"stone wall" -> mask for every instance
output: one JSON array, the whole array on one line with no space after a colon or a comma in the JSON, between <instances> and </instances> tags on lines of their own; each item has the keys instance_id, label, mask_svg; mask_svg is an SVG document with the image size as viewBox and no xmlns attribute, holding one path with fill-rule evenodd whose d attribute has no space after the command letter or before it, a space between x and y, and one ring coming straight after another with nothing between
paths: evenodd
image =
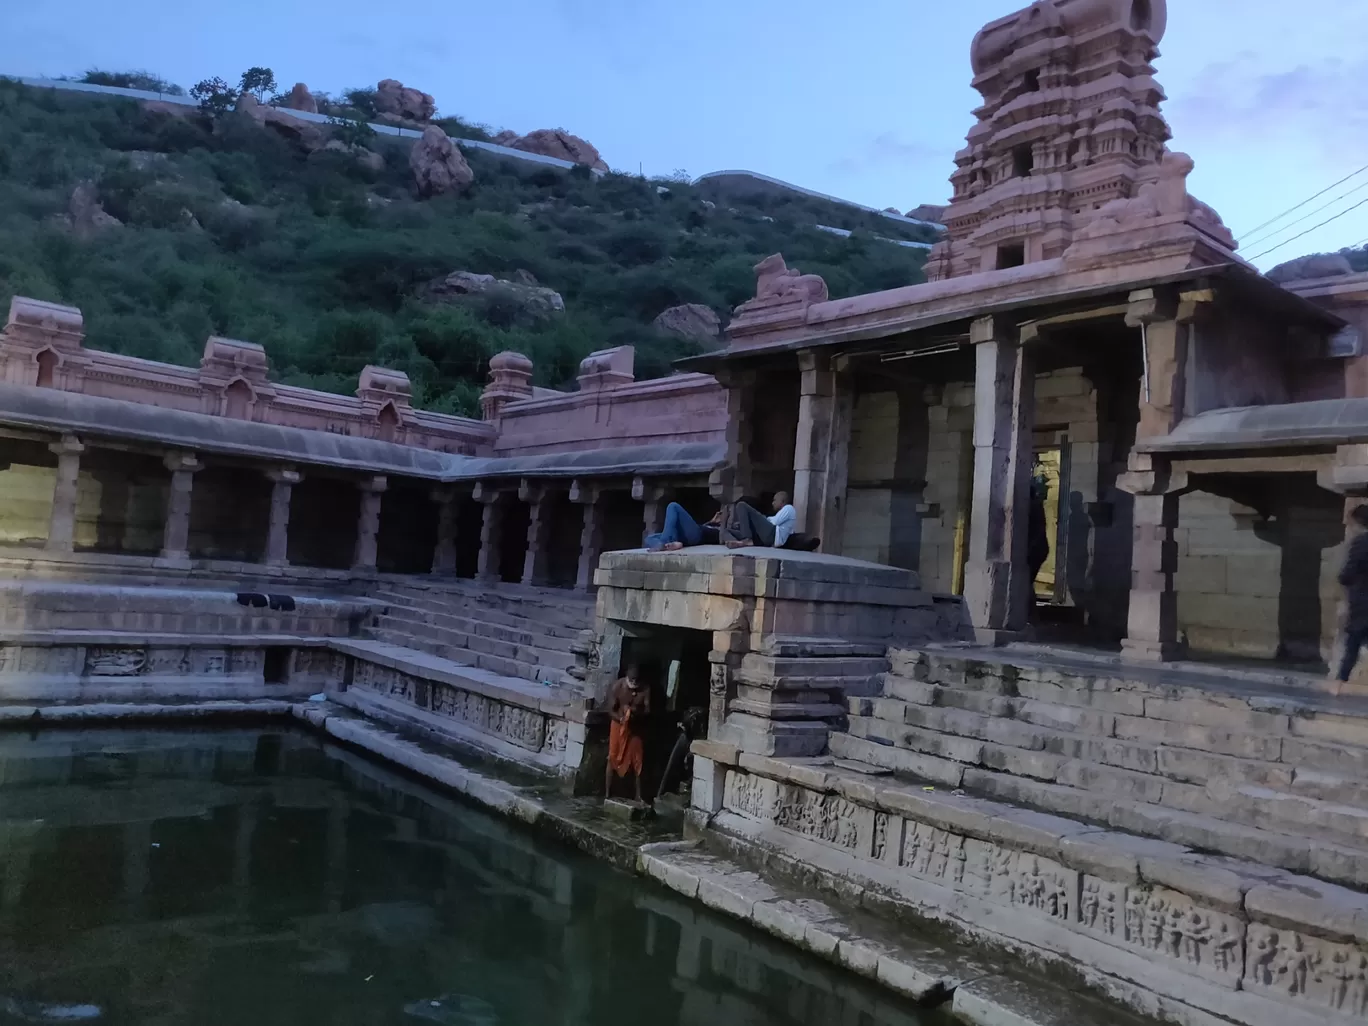
<instances>
[{"instance_id":1,"label":"stone wall","mask_svg":"<svg viewBox=\"0 0 1368 1026\"><path fill-rule=\"evenodd\" d=\"M858 393L853 408L846 514L841 552L844 556L916 570L923 528L918 508L922 500L927 456L927 411L918 389Z\"/></svg>"},{"instance_id":2,"label":"stone wall","mask_svg":"<svg viewBox=\"0 0 1368 1026\"><path fill-rule=\"evenodd\" d=\"M1197 491L1182 495L1175 538L1178 546L1177 588L1179 628L1192 650L1262 658L1286 657L1311 660L1328 656L1334 641L1339 590L1336 579L1344 552L1343 500L1308 481L1295 485L1285 474L1276 486L1275 506L1261 510L1233 498Z\"/></svg>"}]
</instances>

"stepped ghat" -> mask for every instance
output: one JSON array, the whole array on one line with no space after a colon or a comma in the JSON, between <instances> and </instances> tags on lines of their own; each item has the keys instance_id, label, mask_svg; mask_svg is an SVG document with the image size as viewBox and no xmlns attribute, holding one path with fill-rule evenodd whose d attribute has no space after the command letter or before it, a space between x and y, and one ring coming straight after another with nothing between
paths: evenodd
<instances>
[{"instance_id":1,"label":"stepped ghat","mask_svg":"<svg viewBox=\"0 0 1368 1026\"><path fill-rule=\"evenodd\" d=\"M1368 1024L1368 692L1361 681L1331 695L1322 669L1336 649L1336 578L1351 510L1368 496L1368 276L1320 261L1262 277L1240 258L1218 214L1186 191L1192 160L1171 149L1154 67L1168 18L1164 0L1043 0L988 24L970 46L973 83L984 98L952 174L953 197L924 283L840 300L775 254L757 266L756 296L736 309L726 345L658 381L636 382L630 346L590 355L570 392L539 387L525 356L494 356L478 420L416 411L403 373L367 367L352 398L274 384L260 346L211 337L199 368L178 368L85 349L80 310L16 297L0 340L0 724L134 715L264 714L284 708L319 726L338 710L586 792L601 787L607 689L631 661L651 667L673 717L706 710L706 736L693 743L689 827L701 849L644 852L641 866L669 886L919 998L955 987L913 985L887 952L843 940L812 895L824 894L921 927L931 920L979 943L1061 971L1145 1015L1186 1026ZM677 500L702 519L717 506L791 490L802 531L822 538L820 553L706 548L648 554L639 547ZM1050 559L1032 579L1027 554L1031 487L1044 488Z\"/></svg>"}]
</instances>

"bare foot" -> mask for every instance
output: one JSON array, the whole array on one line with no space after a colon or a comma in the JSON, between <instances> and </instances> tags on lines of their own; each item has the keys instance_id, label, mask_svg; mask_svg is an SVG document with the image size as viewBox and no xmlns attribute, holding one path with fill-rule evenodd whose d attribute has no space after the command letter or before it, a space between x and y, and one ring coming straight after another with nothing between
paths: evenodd
<instances>
[{"instance_id":1,"label":"bare foot","mask_svg":"<svg viewBox=\"0 0 1368 1026\"><path fill-rule=\"evenodd\" d=\"M681 542L670 542L662 546L662 551L676 551L681 550L686 546Z\"/></svg>"}]
</instances>

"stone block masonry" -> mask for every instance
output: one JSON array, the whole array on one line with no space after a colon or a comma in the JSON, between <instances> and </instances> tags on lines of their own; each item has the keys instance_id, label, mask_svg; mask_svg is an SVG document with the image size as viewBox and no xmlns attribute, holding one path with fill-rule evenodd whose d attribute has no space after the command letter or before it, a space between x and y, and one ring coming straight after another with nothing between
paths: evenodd
<instances>
[{"instance_id":1,"label":"stone block masonry","mask_svg":"<svg viewBox=\"0 0 1368 1026\"><path fill-rule=\"evenodd\" d=\"M711 774L725 774L718 808L699 808L714 826L770 866L811 881L813 874L887 912L902 908L1020 952L1066 965L1105 992L1180 1023L1205 1026L1231 1020L1256 1026L1346 1026L1368 1022L1368 896L1251 862L1200 855L1189 848L973 797L946 794L828 763L769 759L699 743L695 757Z\"/></svg>"}]
</instances>

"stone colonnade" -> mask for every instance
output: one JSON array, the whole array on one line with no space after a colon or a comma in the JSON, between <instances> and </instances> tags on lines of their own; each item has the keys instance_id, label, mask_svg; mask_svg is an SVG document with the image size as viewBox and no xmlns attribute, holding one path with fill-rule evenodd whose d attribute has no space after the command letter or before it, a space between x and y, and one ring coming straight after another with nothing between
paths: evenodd
<instances>
[{"instance_id":1,"label":"stone colonnade","mask_svg":"<svg viewBox=\"0 0 1368 1026\"><path fill-rule=\"evenodd\" d=\"M634 519L624 532L620 516L615 539L619 548L640 545L644 536L662 529L666 505L675 492L674 483L637 477L623 480L533 479L495 479L435 485L426 493L433 506L436 533L429 571L435 576L454 577L458 571L458 543L473 541L460 537L461 504L470 499L482 507L476 578L487 581L514 580L537 587L555 584L550 573L557 526L566 513L559 504L567 501L580 515L572 585L579 590L591 590L598 560L607 543L608 497L630 497L640 505L640 520ZM165 454L161 462L169 474L161 546L156 565L172 568L190 567L192 509L196 501L196 480L206 461L196 452L177 450ZM408 502L423 492L393 493L398 481L381 474L361 474L348 477L358 494L347 567L356 572L375 572L380 561L382 528L387 502ZM56 557L75 553L82 459L91 445L74 435L65 435L49 446L57 461L45 550ZM306 466L274 464L259 468L270 495L261 560L268 568L291 567L291 512L298 509L295 491L312 473ZM520 567L504 567L507 520L514 498L527 506L527 534ZM324 474L333 483L341 479L337 472Z\"/></svg>"}]
</instances>

